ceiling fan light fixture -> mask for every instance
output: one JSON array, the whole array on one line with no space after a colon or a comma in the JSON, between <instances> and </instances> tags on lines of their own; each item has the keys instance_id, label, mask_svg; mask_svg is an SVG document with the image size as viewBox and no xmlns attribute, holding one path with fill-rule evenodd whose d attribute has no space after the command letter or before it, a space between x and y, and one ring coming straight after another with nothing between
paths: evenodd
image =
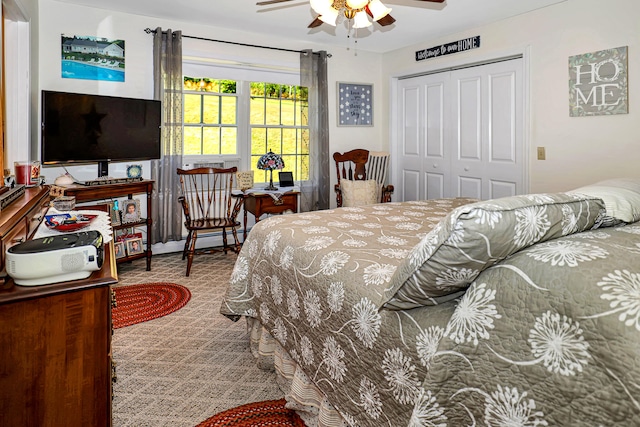
<instances>
[{"instance_id":1,"label":"ceiling fan light fixture","mask_svg":"<svg viewBox=\"0 0 640 427\"><path fill-rule=\"evenodd\" d=\"M326 13L331 9L332 9L333 1L331 0L310 0L310 5L315 12L321 15L325 14Z\"/></svg>"},{"instance_id":2,"label":"ceiling fan light fixture","mask_svg":"<svg viewBox=\"0 0 640 427\"><path fill-rule=\"evenodd\" d=\"M383 18L388 15L392 9L387 7L379 0L373 0L368 4L368 8L371 13L373 21L377 21Z\"/></svg>"},{"instance_id":3,"label":"ceiling fan light fixture","mask_svg":"<svg viewBox=\"0 0 640 427\"><path fill-rule=\"evenodd\" d=\"M364 11L360 11L355 14L354 19L354 23L353 27L354 29L365 28L371 26L372 24L369 20L366 12Z\"/></svg>"},{"instance_id":4,"label":"ceiling fan light fixture","mask_svg":"<svg viewBox=\"0 0 640 427\"><path fill-rule=\"evenodd\" d=\"M346 0L346 4L349 8L357 10L362 9L369 3L369 0Z\"/></svg>"},{"instance_id":5,"label":"ceiling fan light fixture","mask_svg":"<svg viewBox=\"0 0 640 427\"><path fill-rule=\"evenodd\" d=\"M331 7L321 15L317 18L319 19L325 23L335 27L337 22L338 14L338 10L337 10L332 7Z\"/></svg>"}]
</instances>

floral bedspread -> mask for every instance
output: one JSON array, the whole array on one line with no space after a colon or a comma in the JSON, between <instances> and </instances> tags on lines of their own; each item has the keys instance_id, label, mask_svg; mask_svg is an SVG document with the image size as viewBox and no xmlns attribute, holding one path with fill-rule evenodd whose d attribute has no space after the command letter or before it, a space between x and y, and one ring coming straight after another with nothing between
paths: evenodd
<instances>
[{"instance_id":1,"label":"floral bedspread","mask_svg":"<svg viewBox=\"0 0 640 427\"><path fill-rule=\"evenodd\" d=\"M230 317L253 316L264 325L352 426L607 426L640 425L640 345L640 224L579 233L530 246L480 274L461 298L441 304L404 310L382 309L382 296L394 273L410 251L450 210L471 200L449 199L437 201L394 203L273 217L254 226L239 256L220 312Z\"/></svg>"}]
</instances>

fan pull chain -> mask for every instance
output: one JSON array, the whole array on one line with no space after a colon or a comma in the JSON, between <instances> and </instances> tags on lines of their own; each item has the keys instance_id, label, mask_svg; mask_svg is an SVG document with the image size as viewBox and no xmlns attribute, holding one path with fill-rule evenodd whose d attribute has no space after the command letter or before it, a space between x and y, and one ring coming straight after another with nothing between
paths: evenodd
<instances>
[{"instance_id":1,"label":"fan pull chain","mask_svg":"<svg viewBox=\"0 0 640 427\"><path fill-rule=\"evenodd\" d=\"M352 21L350 18L348 21L348 28L347 37L348 41L347 50L351 50L350 41L351 43L351 37L352 31L354 36L353 39L354 48L353 46L354 53L354 56L358 56L357 47L358 40L357 39L357 35L358 29L352 27Z\"/></svg>"}]
</instances>

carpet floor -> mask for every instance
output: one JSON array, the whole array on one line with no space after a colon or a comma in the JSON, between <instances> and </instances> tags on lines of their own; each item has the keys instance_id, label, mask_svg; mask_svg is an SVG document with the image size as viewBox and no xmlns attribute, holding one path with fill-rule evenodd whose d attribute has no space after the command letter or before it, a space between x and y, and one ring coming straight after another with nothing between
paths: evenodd
<instances>
[{"instance_id":1,"label":"carpet floor","mask_svg":"<svg viewBox=\"0 0 640 427\"><path fill-rule=\"evenodd\" d=\"M258 369L249 349L249 338L244 321L234 323L218 312L237 255L220 253L195 256L190 278L185 276L186 262L181 260L181 254L153 255L151 272L145 271L145 259L118 264L119 283L113 287L154 282L170 282L186 286L191 293L191 300L181 309L162 317L115 330L112 341L113 357L117 365L117 381L114 385L113 414L113 427L193 427L222 411L252 402L283 399L283 395L275 382L275 373Z\"/></svg>"}]
</instances>

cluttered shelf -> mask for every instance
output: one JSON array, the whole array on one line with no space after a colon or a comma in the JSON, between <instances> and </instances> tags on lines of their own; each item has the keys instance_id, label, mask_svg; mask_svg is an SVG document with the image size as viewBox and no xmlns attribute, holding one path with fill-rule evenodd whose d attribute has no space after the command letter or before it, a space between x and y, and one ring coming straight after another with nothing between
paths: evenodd
<instances>
[{"instance_id":1,"label":"cluttered shelf","mask_svg":"<svg viewBox=\"0 0 640 427\"><path fill-rule=\"evenodd\" d=\"M81 203L100 200L106 200L126 196L127 200L124 203L122 216L112 217L113 230L135 229L137 227L146 228L146 245L143 244L142 234L132 231L126 240L113 242L116 255L116 259L118 263L146 257L146 270L150 272L152 253L151 247L152 211L151 196L154 184L154 180L138 180L129 182L122 182L90 186L75 184L60 186L54 185L51 189L51 197L66 196L74 196L76 203ZM146 218L141 218L139 201L132 197L137 194L146 194Z\"/></svg>"}]
</instances>

